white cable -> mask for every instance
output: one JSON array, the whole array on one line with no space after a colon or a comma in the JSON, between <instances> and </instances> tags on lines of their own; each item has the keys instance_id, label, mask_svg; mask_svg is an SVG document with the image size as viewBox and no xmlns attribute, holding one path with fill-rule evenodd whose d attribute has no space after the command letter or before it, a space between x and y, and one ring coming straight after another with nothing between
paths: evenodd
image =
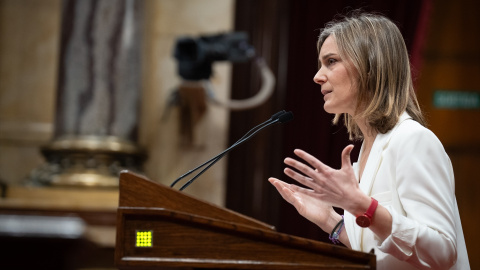
<instances>
[{"instance_id":1,"label":"white cable","mask_svg":"<svg viewBox=\"0 0 480 270\"><path fill-rule=\"evenodd\" d=\"M258 58L256 61L257 66L259 67L262 79L262 85L258 93L254 96L246 99L240 100L219 100L213 95L210 96L211 100L213 103L227 108L231 110L245 110L254 108L264 103L272 94L274 89L275 83L275 78L273 73L265 62L262 58ZM213 93L211 84L209 80L204 81L206 90L207 88L209 93Z\"/></svg>"}]
</instances>

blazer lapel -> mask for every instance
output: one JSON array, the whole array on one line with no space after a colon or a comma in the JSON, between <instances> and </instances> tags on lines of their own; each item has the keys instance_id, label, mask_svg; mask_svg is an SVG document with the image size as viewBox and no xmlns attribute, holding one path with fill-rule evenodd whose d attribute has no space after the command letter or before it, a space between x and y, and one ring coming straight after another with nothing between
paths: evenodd
<instances>
[{"instance_id":1,"label":"blazer lapel","mask_svg":"<svg viewBox=\"0 0 480 270\"><path fill-rule=\"evenodd\" d=\"M405 111L401 116L398 122L394 128L388 132L384 134L377 134L375 139L363 172L359 186L362 191L369 196L372 196L372 188L376 179L377 172L381 165L382 161L382 156L383 152L387 147L391 137L398 125L405 120L411 118ZM362 243L363 228L355 227L360 230L355 230L355 239L361 251L363 251ZM355 168L357 180L359 176L358 171L358 167ZM363 143L362 146L360 153L363 151ZM357 226L354 223L353 226Z\"/></svg>"},{"instance_id":2,"label":"blazer lapel","mask_svg":"<svg viewBox=\"0 0 480 270\"><path fill-rule=\"evenodd\" d=\"M371 150L362 175L361 176L361 180L359 184L359 188L366 194L369 196L373 195L371 193L376 174L381 164L382 160L382 152L384 148L387 138L386 134L377 134ZM360 251L365 252L363 247L363 243L362 239L364 232L365 228L356 227L356 242L359 247Z\"/></svg>"},{"instance_id":3,"label":"blazer lapel","mask_svg":"<svg viewBox=\"0 0 480 270\"><path fill-rule=\"evenodd\" d=\"M377 134L375 139L370 153L362 175L360 185L359 183L360 188L363 192L369 196L371 196L372 187L376 178L377 173L382 161L382 154L388 145L389 142L397 127L404 121L411 118L405 111L400 117L398 122L395 127L388 132L384 134ZM363 144L361 150L363 152ZM357 176L358 178L358 171Z\"/></svg>"}]
</instances>

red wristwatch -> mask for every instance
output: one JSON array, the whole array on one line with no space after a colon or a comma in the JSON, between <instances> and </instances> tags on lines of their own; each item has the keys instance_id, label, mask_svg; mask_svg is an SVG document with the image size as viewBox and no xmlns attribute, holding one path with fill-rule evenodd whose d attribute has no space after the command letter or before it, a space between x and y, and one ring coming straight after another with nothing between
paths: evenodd
<instances>
[{"instance_id":1,"label":"red wristwatch","mask_svg":"<svg viewBox=\"0 0 480 270\"><path fill-rule=\"evenodd\" d=\"M376 200L372 197L371 199L371 203L368 209L363 215L356 217L356 222L358 226L365 228L370 226L372 221L372 218L376 209L378 205L378 201Z\"/></svg>"}]
</instances>

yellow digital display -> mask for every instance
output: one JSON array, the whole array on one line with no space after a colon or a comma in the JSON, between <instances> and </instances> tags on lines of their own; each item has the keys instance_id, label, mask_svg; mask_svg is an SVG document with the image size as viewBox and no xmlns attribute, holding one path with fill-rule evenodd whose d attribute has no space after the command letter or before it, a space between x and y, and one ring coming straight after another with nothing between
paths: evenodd
<instances>
[{"instance_id":1,"label":"yellow digital display","mask_svg":"<svg viewBox=\"0 0 480 270\"><path fill-rule=\"evenodd\" d=\"M136 247L152 247L152 231L142 231L138 230L140 231L136 231Z\"/></svg>"}]
</instances>

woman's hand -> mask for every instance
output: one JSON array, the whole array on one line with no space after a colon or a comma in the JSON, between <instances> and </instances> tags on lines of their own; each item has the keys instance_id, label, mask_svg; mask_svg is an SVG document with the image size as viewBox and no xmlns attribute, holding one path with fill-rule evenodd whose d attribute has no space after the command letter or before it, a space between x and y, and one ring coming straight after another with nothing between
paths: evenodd
<instances>
[{"instance_id":1,"label":"woman's hand","mask_svg":"<svg viewBox=\"0 0 480 270\"><path fill-rule=\"evenodd\" d=\"M295 185L289 184L275 178L269 178L270 183L274 185L282 197L288 202L294 206L299 213L301 215L321 228L325 231L329 233L336 223L340 220L340 216L334 211L332 206L322 201L313 190L299 187Z\"/></svg>"},{"instance_id":2,"label":"woman's hand","mask_svg":"<svg viewBox=\"0 0 480 270\"><path fill-rule=\"evenodd\" d=\"M360 189L350 159L350 154L354 145L348 145L342 152L342 164L341 169L337 170L326 165L311 155L301 150L296 150L293 152L311 166L291 158L286 158L284 163L299 171L299 173L289 168L284 169L285 174L302 184L314 190L317 198L332 206L339 207L355 215L360 215L368 208L370 200Z\"/></svg>"}]
</instances>

